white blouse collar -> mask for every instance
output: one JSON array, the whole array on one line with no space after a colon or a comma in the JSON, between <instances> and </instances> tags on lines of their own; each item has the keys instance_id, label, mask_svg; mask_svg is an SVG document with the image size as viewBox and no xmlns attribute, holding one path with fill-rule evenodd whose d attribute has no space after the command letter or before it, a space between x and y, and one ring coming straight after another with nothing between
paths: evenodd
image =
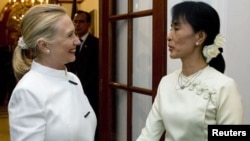
<instances>
[{"instance_id":1,"label":"white blouse collar","mask_svg":"<svg viewBox=\"0 0 250 141\"><path fill-rule=\"evenodd\" d=\"M43 74L47 76L50 76L60 78L67 78L67 69L65 66L65 70L59 70L55 69L42 65L39 63L33 60L31 67L31 70L34 70Z\"/></svg>"}]
</instances>

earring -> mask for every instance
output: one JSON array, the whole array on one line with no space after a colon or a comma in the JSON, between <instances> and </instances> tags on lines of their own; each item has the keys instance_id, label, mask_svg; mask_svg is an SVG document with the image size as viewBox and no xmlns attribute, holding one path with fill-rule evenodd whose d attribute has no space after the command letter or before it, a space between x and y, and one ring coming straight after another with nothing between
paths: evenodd
<instances>
[{"instance_id":1,"label":"earring","mask_svg":"<svg viewBox=\"0 0 250 141\"><path fill-rule=\"evenodd\" d=\"M198 46L199 44L199 42L196 42L195 45Z\"/></svg>"},{"instance_id":2,"label":"earring","mask_svg":"<svg viewBox=\"0 0 250 141\"><path fill-rule=\"evenodd\" d=\"M46 53L49 54L50 54L50 50L46 50Z\"/></svg>"}]
</instances>

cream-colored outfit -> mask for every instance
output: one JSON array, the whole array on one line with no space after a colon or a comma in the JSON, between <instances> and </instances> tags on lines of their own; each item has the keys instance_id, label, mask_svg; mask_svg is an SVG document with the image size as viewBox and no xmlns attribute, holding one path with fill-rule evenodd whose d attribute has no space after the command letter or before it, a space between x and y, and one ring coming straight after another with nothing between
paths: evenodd
<instances>
[{"instance_id":1,"label":"cream-colored outfit","mask_svg":"<svg viewBox=\"0 0 250 141\"><path fill-rule=\"evenodd\" d=\"M209 66L207 66L188 87L181 89L178 81L180 70L174 72L162 78L158 88L158 92L150 112L147 118L145 127L142 130L141 134L136 141L158 141L164 131L166 131L165 137L165 141L207 141L207 135L208 137L207 129L209 124L243 124L243 110L241 97L234 80L226 76ZM188 77L194 77L193 75Z\"/></svg>"},{"instance_id":2,"label":"cream-colored outfit","mask_svg":"<svg viewBox=\"0 0 250 141\"><path fill-rule=\"evenodd\" d=\"M97 123L96 116L87 98L84 93L79 79L72 73L61 70L57 70L43 66L40 64L33 61L31 69L18 83L13 92L8 106L10 131L11 141L93 141ZM74 82L70 84L69 80Z\"/></svg>"}]
</instances>

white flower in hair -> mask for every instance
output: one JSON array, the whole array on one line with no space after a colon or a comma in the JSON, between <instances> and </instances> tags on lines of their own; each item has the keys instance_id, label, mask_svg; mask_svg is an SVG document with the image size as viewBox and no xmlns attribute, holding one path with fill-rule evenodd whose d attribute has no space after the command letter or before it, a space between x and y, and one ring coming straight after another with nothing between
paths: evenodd
<instances>
[{"instance_id":1,"label":"white flower in hair","mask_svg":"<svg viewBox=\"0 0 250 141\"><path fill-rule=\"evenodd\" d=\"M218 34L215 39L214 42L214 43L218 48L223 46L225 44L225 40L223 36L220 34Z\"/></svg>"},{"instance_id":2,"label":"white flower in hair","mask_svg":"<svg viewBox=\"0 0 250 141\"><path fill-rule=\"evenodd\" d=\"M204 46L203 51L203 55L205 56L206 60L206 62L208 62L213 58L214 58L220 53L219 48L220 48L225 44L225 40L223 36L220 34L218 34L215 39L213 44L206 46Z\"/></svg>"},{"instance_id":3,"label":"white flower in hair","mask_svg":"<svg viewBox=\"0 0 250 141\"><path fill-rule=\"evenodd\" d=\"M22 47L20 48L23 49L28 49L27 45L26 44L23 39L23 37L20 37L18 41L18 46Z\"/></svg>"}]
</instances>

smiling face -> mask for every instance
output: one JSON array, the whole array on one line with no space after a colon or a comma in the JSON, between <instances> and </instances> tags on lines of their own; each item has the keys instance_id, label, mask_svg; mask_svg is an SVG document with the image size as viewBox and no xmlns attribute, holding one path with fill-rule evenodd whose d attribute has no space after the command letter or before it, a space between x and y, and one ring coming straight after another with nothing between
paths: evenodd
<instances>
[{"instance_id":1,"label":"smiling face","mask_svg":"<svg viewBox=\"0 0 250 141\"><path fill-rule=\"evenodd\" d=\"M173 21L171 25L171 29L167 37L168 44L170 55L170 57L174 59L179 58L183 59L193 55L193 54L195 51L195 45L198 40L198 33L194 33L194 32L190 24L183 19L182 18L177 21Z\"/></svg>"},{"instance_id":2,"label":"smiling face","mask_svg":"<svg viewBox=\"0 0 250 141\"><path fill-rule=\"evenodd\" d=\"M57 31L55 35L54 34L54 39L52 43L48 43L46 46L46 49L51 51L50 52L46 54L43 58L43 63L47 63L45 65L56 69L60 69L64 68L64 65L75 60L75 56L76 46L79 45L80 45L80 41L76 35L75 34L75 29L71 19L67 15L63 15L57 22L56 25L54 25L57 29Z\"/></svg>"}]
</instances>

